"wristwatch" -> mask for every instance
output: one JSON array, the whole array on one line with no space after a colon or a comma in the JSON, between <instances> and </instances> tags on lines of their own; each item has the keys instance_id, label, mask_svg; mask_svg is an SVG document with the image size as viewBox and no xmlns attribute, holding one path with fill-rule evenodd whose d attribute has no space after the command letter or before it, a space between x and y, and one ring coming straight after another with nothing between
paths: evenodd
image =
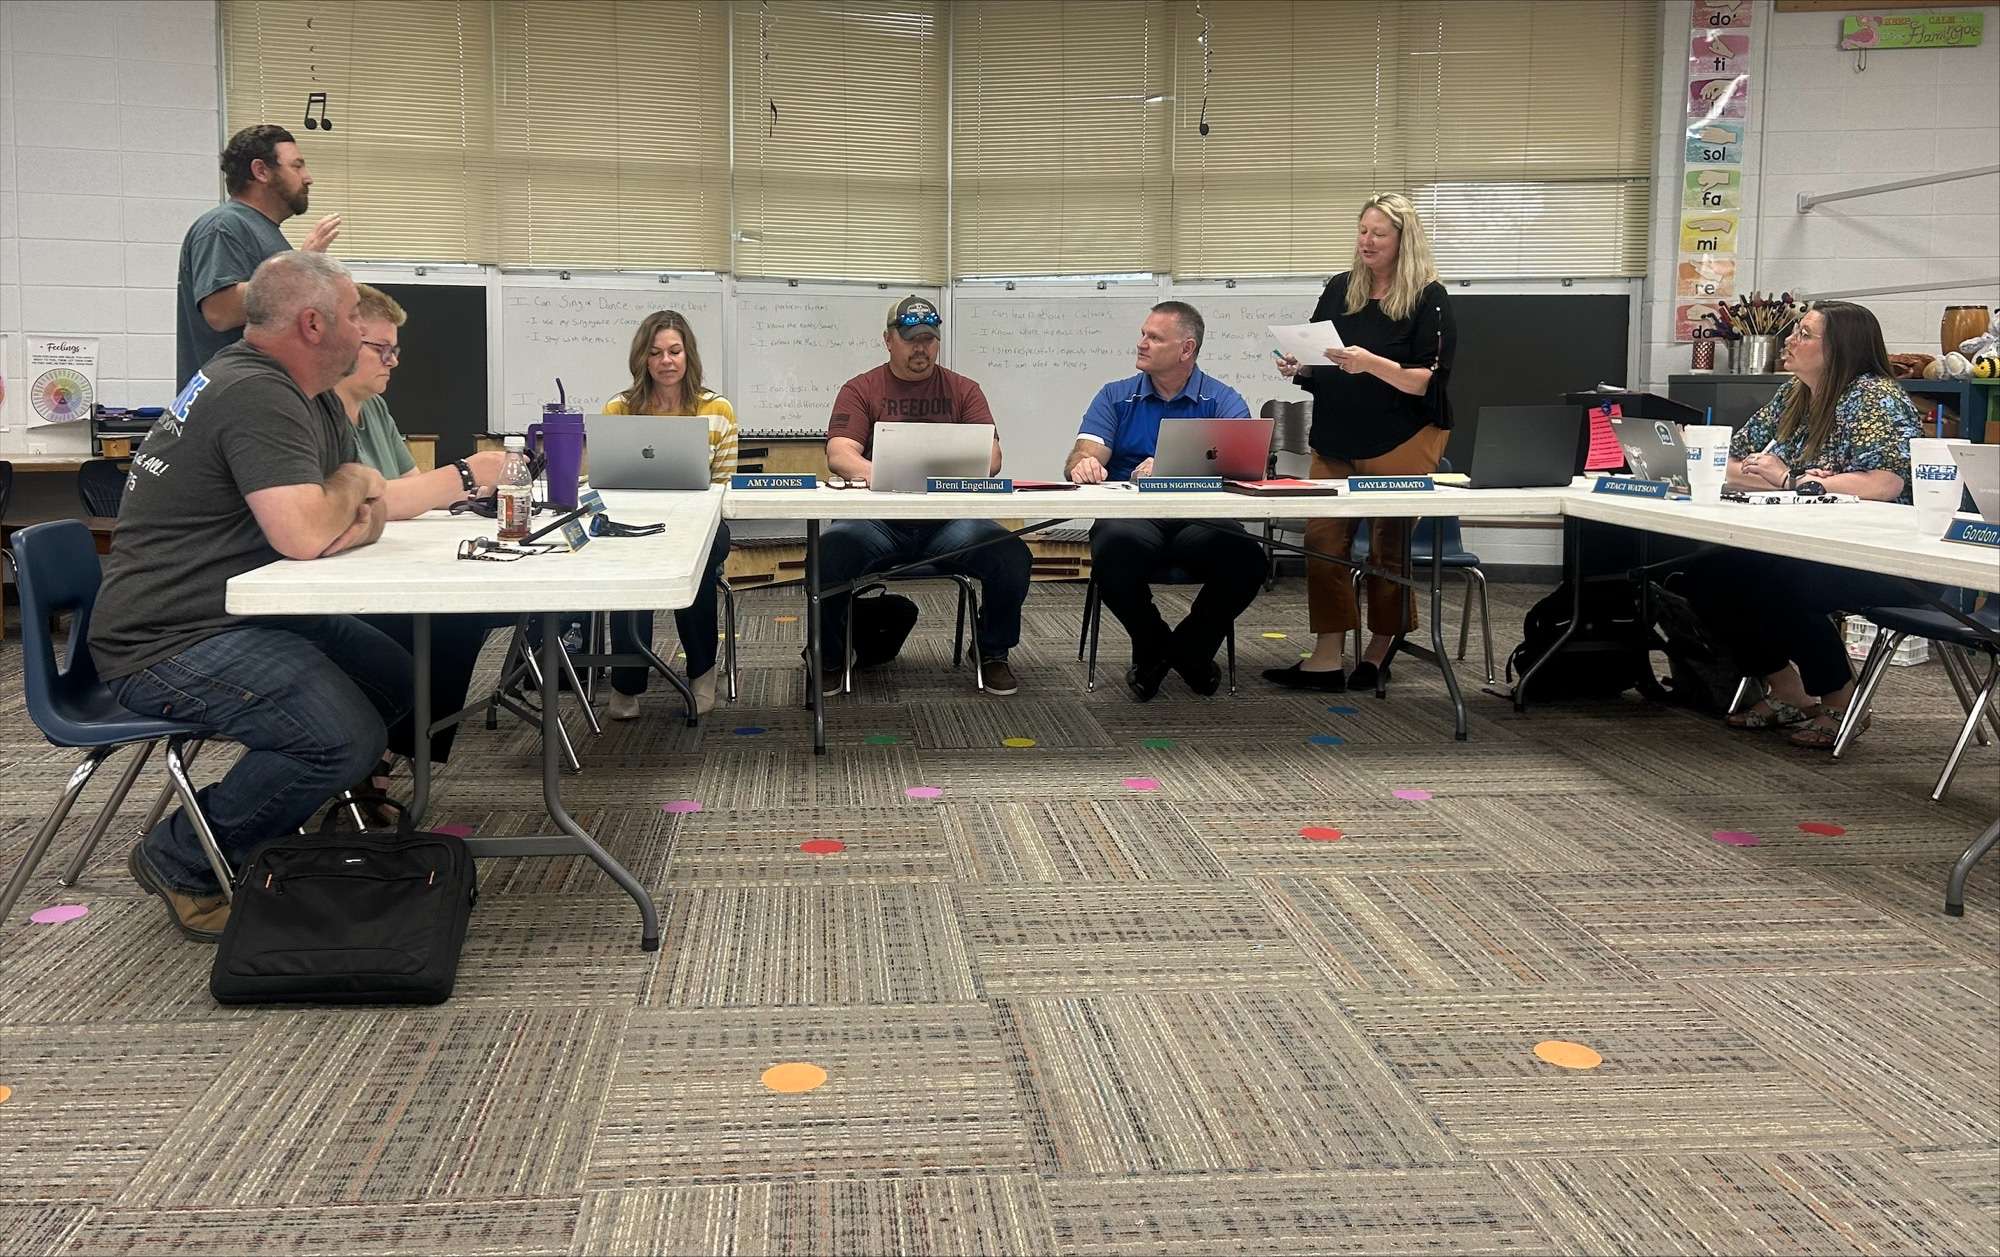
<instances>
[{"instance_id":1,"label":"wristwatch","mask_svg":"<svg viewBox=\"0 0 2000 1257\"><path fill-rule=\"evenodd\" d=\"M468 498L477 495L477 483L467 461L461 458L453 461L453 466L457 469L463 489Z\"/></svg>"}]
</instances>

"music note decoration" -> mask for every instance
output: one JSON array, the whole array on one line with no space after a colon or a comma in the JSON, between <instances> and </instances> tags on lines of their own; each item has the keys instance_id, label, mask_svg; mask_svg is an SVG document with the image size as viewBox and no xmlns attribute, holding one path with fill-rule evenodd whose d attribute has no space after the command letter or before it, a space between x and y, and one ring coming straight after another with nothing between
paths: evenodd
<instances>
[{"instance_id":1,"label":"music note decoration","mask_svg":"<svg viewBox=\"0 0 2000 1257\"><path fill-rule=\"evenodd\" d=\"M309 130L322 130L330 131L334 129L333 121L326 115L328 96L324 91L309 92L303 123L304 127ZM315 107L318 111L318 117L314 116Z\"/></svg>"}]
</instances>

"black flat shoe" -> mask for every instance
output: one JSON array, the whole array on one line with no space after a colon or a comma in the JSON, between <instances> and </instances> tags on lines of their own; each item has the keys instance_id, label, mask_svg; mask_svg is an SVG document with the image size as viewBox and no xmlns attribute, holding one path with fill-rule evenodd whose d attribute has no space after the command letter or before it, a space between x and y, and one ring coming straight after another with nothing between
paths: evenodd
<instances>
[{"instance_id":1,"label":"black flat shoe","mask_svg":"<svg viewBox=\"0 0 2000 1257\"><path fill-rule=\"evenodd\" d=\"M1221 669L1212 658L1177 660L1173 666L1192 691L1202 696L1212 696L1218 692L1221 681Z\"/></svg>"},{"instance_id":2,"label":"black flat shoe","mask_svg":"<svg viewBox=\"0 0 2000 1257\"><path fill-rule=\"evenodd\" d=\"M1306 671L1297 662L1286 668L1265 669L1262 674L1265 679L1284 688L1324 692L1342 692L1350 688L1346 672L1340 669L1328 671Z\"/></svg>"},{"instance_id":3,"label":"black flat shoe","mask_svg":"<svg viewBox=\"0 0 2000 1257\"><path fill-rule=\"evenodd\" d=\"M1360 692L1371 692L1377 688L1377 676L1379 671L1381 681L1386 685L1392 672L1387 665L1381 667L1363 660L1352 669L1348 679L1348 690Z\"/></svg>"},{"instance_id":4,"label":"black flat shoe","mask_svg":"<svg viewBox=\"0 0 2000 1257\"><path fill-rule=\"evenodd\" d=\"M1137 702L1148 702L1156 696L1170 666L1165 658L1143 663L1136 661L1128 667L1125 673L1125 683Z\"/></svg>"}]
</instances>

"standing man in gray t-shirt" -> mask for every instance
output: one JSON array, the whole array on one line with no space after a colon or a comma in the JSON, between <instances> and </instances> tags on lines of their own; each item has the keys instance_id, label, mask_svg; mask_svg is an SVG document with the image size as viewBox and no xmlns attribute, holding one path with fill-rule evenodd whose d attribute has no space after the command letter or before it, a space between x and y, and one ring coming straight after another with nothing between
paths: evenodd
<instances>
[{"instance_id":1,"label":"standing man in gray t-shirt","mask_svg":"<svg viewBox=\"0 0 2000 1257\"><path fill-rule=\"evenodd\" d=\"M236 132L222 152L220 164L230 199L196 219L182 241L177 279L176 388L183 386L212 355L241 339L244 322L244 295L249 278L263 259L292 247L278 228L286 219L306 212L312 180L292 134L276 125L257 125ZM324 251L340 233L340 215L323 217L302 243L303 250Z\"/></svg>"}]
</instances>

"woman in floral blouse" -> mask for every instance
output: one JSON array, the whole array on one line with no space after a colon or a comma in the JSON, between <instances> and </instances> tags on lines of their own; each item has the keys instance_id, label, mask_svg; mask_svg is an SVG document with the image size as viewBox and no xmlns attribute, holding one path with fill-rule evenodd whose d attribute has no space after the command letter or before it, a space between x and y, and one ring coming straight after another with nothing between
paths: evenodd
<instances>
[{"instance_id":1,"label":"woman in floral blouse","mask_svg":"<svg viewBox=\"0 0 2000 1257\"><path fill-rule=\"evenodd\" d=\"M1919 433L1917 410L1892 379L1879 323L1868 309L1845 302L1824 302L1803 316L1785 344L1785 367L1794 376L1734 437L1728 472L1733 485L1791 489L1809 480L1826 491L1891 502L1909 501L1909 443ZM1909 588L1893 578L1756 552L1732 550L1717 553L1691 567L1687 592L1708 627L1746 673L1763 678L1767 695L1754 706L1727 719L1731 727L1746 730L1789 729L1793 745L1830 750L1855 688L1852 669L1831 613L1910 601Z\"/></svg>"}]
</instances>

